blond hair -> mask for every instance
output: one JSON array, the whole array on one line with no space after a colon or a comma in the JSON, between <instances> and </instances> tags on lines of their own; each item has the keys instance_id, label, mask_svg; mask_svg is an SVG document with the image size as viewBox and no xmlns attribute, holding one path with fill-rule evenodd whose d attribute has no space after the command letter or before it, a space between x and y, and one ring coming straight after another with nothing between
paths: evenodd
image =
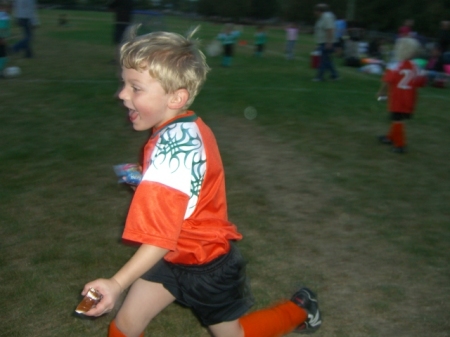
<instances>
[{"instance_id":1,"label":"blond hair","mask_svg":"<svg viewBox=\"0 0 450 337\"><path fill-rule=\"evenodd\" d=\"M403 61L411 59L415 57L419 53L420 49L420 45L418 41L416 39L408 37L403 37L405 38L398 38L395 44L394 49L394 56L395 60L399 61Z\"/></svg>"},{"instance_id":2,"label":"blond hair","mask_svg":"<svg viewBox=\"0 0 450 337\"><path fill-rule=\"evenodd\" d=\"M206 79L206 75L210 69L206 62L205 56L198 47L198 41L192 39L192 35L197 31L198 27L191 32L188 37L184 37L178 34L169 32L155 32L140 36L136 36L139 24L131 28L128 41L123 44L120 50L120 63L122 67L133 69L140 71L148 71L151 77L159 81L166 93L173 93L180 89L186 89L190 95L184 109L191 105Z\"/></svg>"}]
</instances>

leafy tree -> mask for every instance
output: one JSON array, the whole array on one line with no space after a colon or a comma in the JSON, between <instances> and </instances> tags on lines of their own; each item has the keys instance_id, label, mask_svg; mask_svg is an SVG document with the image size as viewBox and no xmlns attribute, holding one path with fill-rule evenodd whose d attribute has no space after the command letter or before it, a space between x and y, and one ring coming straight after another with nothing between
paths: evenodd
<instances>
[{"instance_id":1,"label":"leafy tree","mask_svg":"<svg viewBox=\"0 0 450 337\"><path fill-rule=\"evenodd\" d=\"M249 12L250 6L250 0L229 0L225 1L221 1L217 3L217 8L220 16L224 17L229 18L233 21L237 22L239 19L247 16Z\"/></svg>"},{"instance_id":2,"label":"leafy tree","mask_svg":"<svg viewBox=\"0 0 450 337\"><path fill-rule=\"evenodd\" d=\"M280 7L279 1L275 0L250 0L250 16L256 19L268 19L273 17L278 16Z\"/></svg>"},{"instance_id":3,"label":"leafy tree","mask_svg":"<svg viewBox=\"0 0 450 337\"><path fill-rule=\"evenodd\" d=\"M217 16L219 15L218 2L209 0L199 0L197 6L199 15L200 14L206 16Z\"/></svg>"}]
</instances>

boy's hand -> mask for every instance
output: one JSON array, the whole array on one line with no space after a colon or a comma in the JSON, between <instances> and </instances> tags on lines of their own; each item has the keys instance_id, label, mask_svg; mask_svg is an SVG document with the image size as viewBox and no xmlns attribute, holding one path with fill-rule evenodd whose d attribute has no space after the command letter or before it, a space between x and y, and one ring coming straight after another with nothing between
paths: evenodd
<instances>
[{"instance_id":1,"label":"boy's hand","mask_svg":"<svg viewBox=\"0 0 450 337\"><path fill-rule=\"evenodd\" d=\"M379 90L376 95L377 100L384 100L388 97L385 96L387 95L386 91L382 90Z\"/></svg>"},{"instance_id":2,"label":"boy's hand","mask_svg":"<svg viewBox=\"0 0 450 337\"><path fill-rule=\"evenodd\" d=\"M81 294L84 296L86 295L90 288L94 288L104 296L99 303L94 307L90 310L84 313L85 315L90 316L98 317L109 312L113 309L116 302L123 290L117 281L113 278L109 279L98 279L94 281L87 283L84 288Z\"/></svg>"}]
</instances>

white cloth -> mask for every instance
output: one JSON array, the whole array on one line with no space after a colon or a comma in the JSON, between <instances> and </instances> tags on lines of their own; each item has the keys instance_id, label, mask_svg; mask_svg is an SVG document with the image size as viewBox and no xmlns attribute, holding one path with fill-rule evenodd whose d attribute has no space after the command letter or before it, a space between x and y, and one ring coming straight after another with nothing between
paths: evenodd
<instances>
[{"instance_id":1,"label":"white cloth","mask_svg":"<svg viewBox=\"0 0 450 337\"><path fill-rule=\"evenodd\" d=\"M335 26L335 17L333 13L331 12L324 12L317 21L315 25L314 31L315 39L316 43L319 44L330 42L332 43L336 42L336 38L334 34ZM333 32L333 41L326 41L328 40L327 35L327 31L329 31L330 30L334 31Z\"/></svg>"}]
</instances>

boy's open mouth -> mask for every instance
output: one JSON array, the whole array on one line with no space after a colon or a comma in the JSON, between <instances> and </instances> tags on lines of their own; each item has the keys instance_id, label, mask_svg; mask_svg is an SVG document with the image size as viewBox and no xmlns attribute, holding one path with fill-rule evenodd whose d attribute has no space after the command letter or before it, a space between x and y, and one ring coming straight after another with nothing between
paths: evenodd
<instances>
[{"instance_id":1,"label":"boy's open mouth","mask_svg":"<svg viewBox=\"0 0 450 337\"><path fill-rule=\"evenodd\" d=\"M132 122L138 118L138 112L136 110L130 109L129 108L129 113L128 113L130 121L132 121Z\"/></svg>"}]
</instances>

